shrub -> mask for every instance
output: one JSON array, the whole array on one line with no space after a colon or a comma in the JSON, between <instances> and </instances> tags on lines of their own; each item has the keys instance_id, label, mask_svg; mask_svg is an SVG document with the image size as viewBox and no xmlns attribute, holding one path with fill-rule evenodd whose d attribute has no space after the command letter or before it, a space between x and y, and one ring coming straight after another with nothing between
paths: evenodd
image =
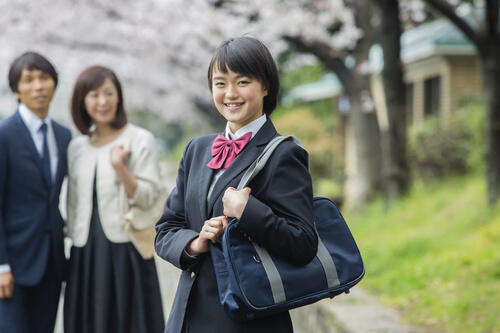
<instances>
[{"instance_id":1,"label":"shrub","mask_svg":"<svg viewBox=\"0 0 500 333\"><path fill-rule=\"evenodd\" d=\"M279 133L283 135L294 135L300 140L309 154L310 171L313 178L313 185L316 193L330 197L340 195L341 186L339 182L343 172L343 160L341 142L340 138L328 130L323 122L315 116L311 110L307 109L296 109L273 119Z\"/></svg>"},{"instance_id":2,"label":"shrub","mask_svg":"<svg viewBox=\"0 0 500 333\"><path fill-rule=\"evenodd\" d=\"M484 111L480 104L472 103L458 110L451 115L448 124L444 126L435 118L428 119L421 124L413 126L409 129L409 160L416 174L425 179L429 179L441 177L451 174L464 174L469 170L479 167L484 164Z\"/></svg>"}]
</instances>

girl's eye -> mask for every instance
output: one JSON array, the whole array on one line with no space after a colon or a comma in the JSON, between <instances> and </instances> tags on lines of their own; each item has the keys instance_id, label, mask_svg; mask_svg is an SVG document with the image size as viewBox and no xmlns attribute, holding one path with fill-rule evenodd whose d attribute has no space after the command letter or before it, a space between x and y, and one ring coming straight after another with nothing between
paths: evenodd
<instances>
[{"instance_id":1,"label":"girl's eye","mask_svg":"<svg viewBox=\"0 0 500 333\"><path fill-rule=\"evenodd\" d=\"M89 92L88 96L91 98L96 98L97 97L97 93L95 92Z\"/></svg>"},{"instance_id":2,"label":"girl's eye","mask_svg":"<svg viewBox=\"0 0 500 333\"><path fill-rule=\"evenodd\" d=\"M214 86L219 87L223 87L224 85L224 83L222 82L216 82L215 81Z\"/></svg>"},{"instance_id":3,"label":"girl's eye","mask_svg":"<svg viewBox=\"0 0 500 333\"><path fill-rule=\"evenodd\" d=\"M239 81L239 84L242 85L246 85L250 83L251 82L244 80Z\"/></svg>"}]
</instances>

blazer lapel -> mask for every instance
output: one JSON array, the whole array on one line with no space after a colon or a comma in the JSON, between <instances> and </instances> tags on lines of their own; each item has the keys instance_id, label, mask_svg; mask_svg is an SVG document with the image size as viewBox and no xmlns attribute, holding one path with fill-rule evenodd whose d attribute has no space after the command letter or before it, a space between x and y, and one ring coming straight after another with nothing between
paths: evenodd
<instances>
[{"instance_id":1,"label":"blazer lapel","mask_svg":"<svg viewBox=\"0 0 500 333\"><path fill-rule=\"evenodd\" d=\"M206 166L206 165L210 160L212 158L211 153L211 145L206 147L204 154L203 153L200 171L198 174L196 184L199 184L198 188L199 194L198 198L201 198L201 204L200 208L201 210L201 214L203 221L207 218L207 199L208 191L210 186L210 182L214 174L214 170Z\"/></svg>"},{"instance_id":2,"label":"blazer lapel","mask_svg":"<svg viewBox=\"0 0 500 333\"><path fill-rule=\"evenodd\" d=\"M221 194L228 187L230 182L247 169L250 165L259 155L263 150L265 146L277 133L269 117L266 122L251 141L248 144L240 154L235 159L218 180L214 187L212 195L208 204L208 215L210 215L217 199Z\"/></svg>"},{"instance_id":3,"label":"blazer lapel","mask_svg":"<svg viewBox=\"0 0 500 333\"><path fill-rule=\"evenodd\" d=\"M18 110L15 114L16 123L20 134L19 137L23 142L30 152L36 165L38 166L38 170L40 171L40 175L43 180L44 184L48 187L48 185L43 174L42 169L43 171L42 161L38 151L36 147L30 132L26 125L22 119Z\"/></svg>"},{"instance_id":4,"label":"blazer lapel","mask_svg":"<svg viewBox=\"0 0 500 333\"><path fill-rule=\"evenodd\" d=\"M53 198L55 193L54 189L59 188L59 182L61 182L63 177L62 173L63 169L63 163L66 163L65 157L65 150L63 136L58 125L52 120L52 127L57 146L58 152L58 162L56 170L56 173L51 193L51 201Z\"/></svg>"}]
</instances>

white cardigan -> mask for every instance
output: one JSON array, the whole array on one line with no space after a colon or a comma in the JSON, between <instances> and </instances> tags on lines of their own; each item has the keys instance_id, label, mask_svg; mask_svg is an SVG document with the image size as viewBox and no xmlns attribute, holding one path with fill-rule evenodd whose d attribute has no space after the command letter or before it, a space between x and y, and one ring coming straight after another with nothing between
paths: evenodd
<instances>
[{"instance_id":1,"label":"white cardigan","mask_svg":"<svg viewBox=\"0 0 500 333\"><path fill-rule=\"evenodd\" d=\"M120 191L124 190L110 161L110 148L116 145L122 145L126 148L130 148L131 152L127 165L130 171L137 177L138 183L136 191L133 198L129 199L129 206L136 205L143 209L147 209L153 205L160 194L160 180L157 149L155 140L152 134L146 130L128 123L120 136L111 142L101 147L96 147L90 144L89 137L85 135L74 138L68 148L68 178L67 217L68 235L72 240L74 246L83 247L87 242L93 205L93 189L95 172L97 172L96 181L97 200L101 225L108 240L117 243L129 242L130 238L123 224L123 206L120 202ZM132 221L135 228L142 229L151 225L156 221Z\"/></svg>"}]
</instances>

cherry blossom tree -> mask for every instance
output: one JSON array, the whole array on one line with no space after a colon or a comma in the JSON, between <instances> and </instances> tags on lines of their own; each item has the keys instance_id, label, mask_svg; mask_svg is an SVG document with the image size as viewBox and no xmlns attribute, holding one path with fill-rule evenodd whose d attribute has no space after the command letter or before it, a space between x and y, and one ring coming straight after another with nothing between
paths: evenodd
<instances>
[{"instance_id":1,"label":"cherry blossom tree","mask_svg":"<svg viewBox=\"0 0 500 333\"><path fill-rule=\"evenodd\" d=\"M152 0L138 1L98 0L41 0L37 1L21 0L14 2L0 1L0 12L9 14L0 15L0 26L4 36L9 38L8 48L4 48L0 55L3 63L9 63L14 57L27 49L37 50L49 56L61 73L61 84L56 95L54 108L68 116L68 102L73 83L80 71L86 66L97 63L113 67L124 83L127 107L147 108L161 115L167 120L184 120L200 125L209 122L223 126L212 105L206 77L208 62L216 46L225 39L247 33L257 37L265 42L276 56L291 47L315 57L338 76L350 101L349 126L347 133L347 168L346 197L353 206L359 206L381 187L381 160L380 135L369 86L370 68L368 60L368 52L376 37L372 2L332 0L317 0L313 2L304 0L256 0L252 1L226 0Z\"/></svg>"},{"instance_id":2,"label":"cherry blossom tree","mask_svg":"<svg viewBox=\"0 0 500 333\"><path fill-rule=\"evenodd\" d=\"M353 208L359 207L381 188L381 150L379 129L370 90L370 79L371 71L368 60L369 51L375 40L372 4L358 1L322 0L313 2L300 0L280 1L255 0L250 4L239 1L216 1L217 10L247 18L247 31L263 40L278 51L290 46L301 52L314 55L322 64L337 75L342 84L350 105L348 126L346 133L346 184L345 188L346 204Z\"/></svg>"}]
</instances>

